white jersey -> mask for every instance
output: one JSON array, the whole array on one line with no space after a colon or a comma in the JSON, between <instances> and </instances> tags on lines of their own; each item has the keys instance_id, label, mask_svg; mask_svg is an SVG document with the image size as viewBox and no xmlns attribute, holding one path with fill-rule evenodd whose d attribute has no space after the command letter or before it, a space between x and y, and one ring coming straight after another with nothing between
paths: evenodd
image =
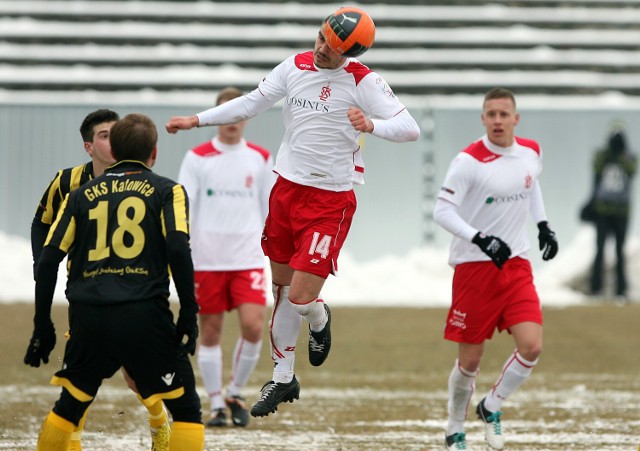
<instances>
[{"instance_id":1,"label":"white jersey","mask_svg":"<svg viewBox=\"0 0 640 451\"><path fill-rule=\"evenodd\" d=\"M181 165L178 179L187 191L190 207L190 234L194 269L200 271L242 270L264 268L264 257L261 247L261 236L268 211L268 197L275 178L273 171L273 161L268 151L244 140L234 145L221 143L217 137L189 151L185 156Z\"/></svg>"},{"instance_id":2,"label":"white jersey","mask_svg":"<svg viewBox=\"0 0 640 451\"><path fill-rule=\"evenodd\" d=\"M399 142L418 138L419 128L382 77L354 59L348 57L342 66L336 69L322 69L314 65L312 51L291 56L274 68L260 83L256 90L240 98L232 100L218 107L197 114L201 125L228 123L254 116L284 98L283 115L285 134L277 154L275 171L287 180L300 184L333 191L346 191L352 189L354 183L363 184L364 167L358 142L360 132L354 129L347 116L349 107L358 107L367 115L371 117L374 124L374 135ZM392 118L396 119L392 133L385 122Z\"/></svg>"},{"instance_id":3,"label":"white jersey","mask_svg":"<svg viewBox=\"0 0 640 451\"><path fill-rule=\"evenodd\" d=\"M356 60L348 58L342 67L335 69L322 69L315 66L313 60L313 52L306 52L289 58L275 68L260 84L258 89L266 96L286 97L283 114L286 131L276 159L275 171L285 178L296 183L336 191L352 190L353 183L362 183L364 168L358 143L359 132L354 129L347 117L348 107L357 106L367 115L387 119L399 113L404 107L381 77Z\"/></svg>"},{"instance_id":4,"label":"white jersey","mask_svg":"<svg viewBox=\"0 0 640 451\"><path fill-rule=\"evenodd\" d=\"M542 171L542 152L537 142L516 137L511 147L503 148L491 143L485 135L457 155L451 163L438 197L457 206L460 217L471 226L487 235L497 236L507 243L512 252L511 258L518 256L526 259L530 245L527 233L527 220L532 200L536 203L541 196L537 180ZM476 261L486 261L490 259L473 242L454 235L450 251L450 264L454 267L460 263ZM535 205L536 216L543 217L544 209L542 205Z\"/></svg>"}]
</instances>

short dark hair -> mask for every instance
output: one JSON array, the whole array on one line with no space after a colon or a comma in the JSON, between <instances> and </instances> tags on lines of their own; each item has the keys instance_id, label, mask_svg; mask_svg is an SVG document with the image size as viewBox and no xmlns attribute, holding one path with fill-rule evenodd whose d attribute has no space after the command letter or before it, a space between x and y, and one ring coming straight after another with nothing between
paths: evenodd
<instances>
[{"instance_id":1,"label":"short dark hair","mask_svg":"<svg viewBox=\"0 0 640 451\"><path fill-rule=\"evenodd\" d=\"M483 104L489 100L505 98L511 99L515 108L516 102L515 97L512 91L508 89L497 87L499 88L494 88L487 92L485 95Z\"/></svg>"},{"instance_id":2,"label":"short dark hair","mask_svg":"<svg viewBox=\"0 0 640 451\"><path fill-rule=\"evenodd\" d=\"M239 89L235 87L226 87L219 92L217 98L216 105L219 105L225 102L241 96L243 95L243 92Z\"/></svg>"},{"instance_id":3,"label":"short dark hair","mask_svg":"<svg viewBox=\"0 0 640 451\"><path fill-rule=\"evenodd\" d=\"M127 115L115 123L111 129L110 136L111 151L116 161L131 160L146 162L150 157L157 143L158 137L157 129L154 123L148 116L138 113L133 113Z\"/></svg>"},{"instance_id":4,"label":"short dark hair","mask_svg":"<svg viewBox=\"0 0 640 451\"><path fill-rule=\"evenodd\" d=\"M120 119L118 113L108 109L99 109L88 114L83 121L80 127L80 132L84 142L93 142L95 132L94 127L105 122L114 122Z\"/></svg>"}]
</instances>

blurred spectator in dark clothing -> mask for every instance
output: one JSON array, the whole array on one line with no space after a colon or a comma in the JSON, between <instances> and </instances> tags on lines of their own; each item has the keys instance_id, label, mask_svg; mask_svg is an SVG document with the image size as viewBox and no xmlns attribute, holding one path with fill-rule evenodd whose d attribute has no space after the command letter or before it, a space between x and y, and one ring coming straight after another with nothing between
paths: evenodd
<instances>
[{"instance_id":1,"label":"blurred spectator in dark clothing","mask_svg":"<svg viewBox=\"0 0 640 451\"><path fill-rule=\"evenodd\" d=\"M636 157L630 152L624 130L619 125L611 129L606 147L598 151L595 155L593 166L594 176L594 203L596 234L596 253L591 276L590 284L591 294L600 295L603 291L604 263L604 250L607 237L611 235L615 236L616 264L615 268L616 278L616 289L615 293L617 298L626 299L627 295L627 281L625 273L625 265L624 246L630 214L631 186L637 167Z\"/></svg>"}]
</instances>

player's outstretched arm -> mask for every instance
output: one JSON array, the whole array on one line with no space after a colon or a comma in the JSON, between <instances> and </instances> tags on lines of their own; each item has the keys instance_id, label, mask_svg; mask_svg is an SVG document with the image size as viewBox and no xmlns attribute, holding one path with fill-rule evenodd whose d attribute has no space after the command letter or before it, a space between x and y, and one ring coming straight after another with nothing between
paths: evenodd
<instances>
[{"instance_id":1,"label":"player's outstretched arm","mask_svg":"<svg viewBox=\"0 0 640 451\"><path fill-rule=\"evenodd\" d=\"M366 117L363 119L359 117L365 114L361 111L352 111L353 119L349 118L356 129L358 124L362 130L389 141L398 143L416 141L420 135L420 129L415 120L405 108L393 116L387 119L381 119L377 118L371 119Z\"/></svg>"},{"instance_id":2,"label":"player's outstretched arm","mask_svg":"<svg viewBox=\"0 0 640 451\"><path fill-rule=\"evenodd\" d=\"M173 116L165 126L168 133L174 134L181 130L189 130L195 127L199 127L199 120L197 116L193 114L193 116Z\"/></svg>"},{"instance_id":3,"label":"player's outstretched arm","mask_svg":"<svg viewBox=\"0 0 640 451\"><path fill-rule=\"evenodd\" d=\"M54 348L56 343L55 329L51 317L51 306L55 289L58 269L59 264L66 254L62 251L54 247L48 246L43 251L37 268L36 281L36 296L33 334L24 358L24 363L33 367L39 367L41 362L47 364L49 360L49 355Z\"/></svg>"}]
</instances>

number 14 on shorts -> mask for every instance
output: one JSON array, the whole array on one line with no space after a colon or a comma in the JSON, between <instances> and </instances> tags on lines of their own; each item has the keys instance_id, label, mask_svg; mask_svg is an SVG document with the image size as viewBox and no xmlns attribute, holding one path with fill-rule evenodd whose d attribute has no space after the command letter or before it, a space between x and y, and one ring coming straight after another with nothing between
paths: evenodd
<instances>
[{"instance_id":1,"label":"number 14 on shorts","mask_svg":"<svg viewBox=\"0 0 640 451\"><path fill-rule=\"evenodd\" d=\"M318 254L325 260L329 254L331 242L331 235L325 235L321 236L319 232L314 232L311 244L308 252L310 256L311 255ZM317 262L312 262L313 263L319 263Z\"/></svg>"}]
</instances>

